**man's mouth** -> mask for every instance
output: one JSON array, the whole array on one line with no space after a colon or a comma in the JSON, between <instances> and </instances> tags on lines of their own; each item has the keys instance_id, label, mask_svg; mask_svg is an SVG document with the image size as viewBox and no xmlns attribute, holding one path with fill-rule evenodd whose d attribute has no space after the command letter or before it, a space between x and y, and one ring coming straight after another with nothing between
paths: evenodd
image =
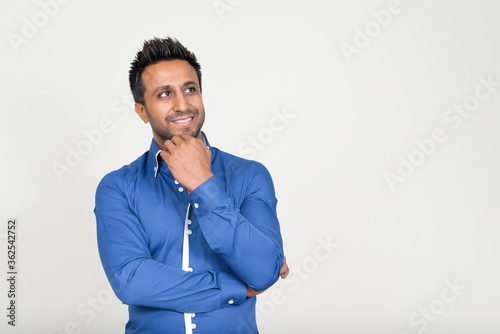
<instances>
[{"instance_id":1,"label":"man's mouth","mask_svg":"<svg viewBox=\"0 0 500 334\"><path fill-rule=\"evenodd\" d=\"M179 119L172 121L175 124L179 126L186 126L190 125L192 121L194 116L189 117L180 119Z\"/></svg>"}]
</instances>

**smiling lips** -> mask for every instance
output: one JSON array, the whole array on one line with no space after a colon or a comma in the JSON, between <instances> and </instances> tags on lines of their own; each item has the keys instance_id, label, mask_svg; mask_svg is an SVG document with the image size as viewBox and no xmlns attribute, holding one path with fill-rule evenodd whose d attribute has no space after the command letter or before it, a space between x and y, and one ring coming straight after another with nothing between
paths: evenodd
<instances>
[{"instance_id":1,"label":"smiling lips","mask_svg":"<svg viewBox=\"0 0 500 334\"><path fill-rule=\"evenodd\" d=\"M172 122L178 126L182 127L186 127L190 125L192 122L194 116L189 117L185 118L184 118L173 121Z\"/></svg>"}]
</instances>

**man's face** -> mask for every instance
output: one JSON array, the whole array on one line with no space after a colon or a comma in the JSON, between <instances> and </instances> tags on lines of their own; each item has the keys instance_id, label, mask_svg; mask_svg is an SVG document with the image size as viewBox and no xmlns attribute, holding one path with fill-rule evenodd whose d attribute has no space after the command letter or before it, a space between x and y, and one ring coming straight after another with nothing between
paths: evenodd
<instances>
[{"instance_id":1,"label":"man's face","mask_svg":"<svg viewBox=\"0 0 500 334\"><path fill-rule=\"evenodd\" d=\"M200 131L204 122L205 113L197 75L195 70L186 60L163 61L146 67L142 74L142 78L145 88L144 96L145 104L136 103L135 109L137 113L145 123L150 122L154 138L159 147L163 149L165 141L170 139L174 136L186 133L194 137L201 138Z\"/></svg>"}]
</instances>

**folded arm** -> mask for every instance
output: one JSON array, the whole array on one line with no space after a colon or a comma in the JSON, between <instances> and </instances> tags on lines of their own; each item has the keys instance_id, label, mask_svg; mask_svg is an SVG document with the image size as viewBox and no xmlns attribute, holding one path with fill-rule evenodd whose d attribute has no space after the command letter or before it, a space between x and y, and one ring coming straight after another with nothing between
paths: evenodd
<instances>
[{"instance_id":1,"label":"folded arm","mask_svg":"<svg viewBox=\"0 0 500 334\"><path fill-rule=\"evenodd\" d=\"M257 291L261 291L266 289L276 282L284 265L284 256L279 224L276 214L276 200L271 177L263 165L255 163L250 172L248 187L244 200L240 207L236 207L219 182L217 176L213 176L194 190L189 196L205 238L213 251L222 256L229 267L251 288Z\"/></svg>"},{"instance_id":2,"label":"folded arm","mask_svg":"<svg viewBox=\"0 0 500 334\"><path fill-rule=\"evenodd\" d=\"M161 156L167 164L175 179L183 185L186 189L205 238L213 251L222 256L226 263L241 280L254 290L259 291L264 290L271 286L278 278L284 262L283 250L279 224L276 214L276 201L273 183L270 175L264 166L255 162L248 162L247 168L241 168L239 177L246 181L240 186L245 187L245 197L240 206L236 207L232 199L226 192L217 175L212 175L211 164L211 152L200 138L194 138L186 134L182 134L164 142L165 150L161 152Z\"/></svg>"},{"instance_id":3,"label":"folded arm","mask_svg":"<svg viewBox=\"0 0 500 334\"><path fill-rule=\"evenodd\" d=\"M126 304L174 310L180 312L205 312L214 310L228 305L229 301L234 304L238 304L244 301L246 297L246 284L234 274L214 271L202 272L187 272L181 269L161 263L152 259L148 247L148 240L144 229L137 217L130 209L118 177L112 177L108 175L101 182L97 190L95 212L97 223L97 233L99 252L104 269L113 289L120 300Z\"/></svg>"}]
</instances>

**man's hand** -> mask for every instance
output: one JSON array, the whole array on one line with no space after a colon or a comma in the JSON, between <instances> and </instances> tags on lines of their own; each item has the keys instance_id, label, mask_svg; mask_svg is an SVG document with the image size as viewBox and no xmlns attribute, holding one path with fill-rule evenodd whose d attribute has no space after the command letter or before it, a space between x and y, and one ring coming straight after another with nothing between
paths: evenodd
<instances>
[{"instance_id":1,"label":"man's hand","mask_svg":"<svg viewBox=\"0 0 500 334\"><path fill-rule=\"evenodd\" d=\"M161 151L160 155L167 164L174 178L187 189L188 194L208 179L213 176L211 169L211 152L202 141L187 134L182 134L179 136L175 136L170 140L166 140L164 144L165 150Z\"/></svg>"},{"instance_id":2,"label":"man's hand","mask_svg":"<svg viewBox=\"0 0 500 334\"><path fill-rule=\"evenodd\" d=\"M284 257L284 262L281 270L280 273L281 278L284 279L288 276L289 272L289 268L286 262L286 257Z\"/></svg>"},{"instance_id":3,"label":"man's hand","mask_svg":"<svg viewBox=\"0 0 500 334\"><path fill-rule=\"evenodd\" d=\"M247 298L249 298L253 297L262 293L267 290L257 291L256 291L247 285Z\"/></svg>"},{"instance_id":4,"label":"man's hand","mask_svg":"<svg viewBox=\"0 0 500 334\"><path fill-rule=\"evenodd\" d=\"M287 277L289 273L289 268L286 262L286 257L284 257L284 262L281 270L280 273L281 278L283 278L283 279ZM256 291L247 285L247 296L248 298L253 297L262 293L267 290L257 291Z\"/></svg>"}]
</instances>

